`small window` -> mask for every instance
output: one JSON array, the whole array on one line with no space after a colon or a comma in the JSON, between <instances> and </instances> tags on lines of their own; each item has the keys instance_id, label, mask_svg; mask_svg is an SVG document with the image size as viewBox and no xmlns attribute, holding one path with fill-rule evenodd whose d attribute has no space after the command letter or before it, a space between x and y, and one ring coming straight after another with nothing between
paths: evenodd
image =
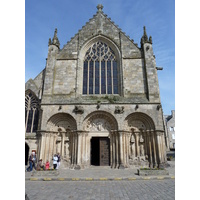
<instances>
[{"instance_id":1,"label":"small window","mask_svg":"<svg viewBox=\"0 0 200 200\"><path fill-rule=\"evenodd\" d=\"M172 127L170 127L170 131L174 131L174 128Z\"/></svg>"},{"instance_id":2,"label":"small window","mask_svg":"<svg viewBox=\"0 0 200 200\"><path fill-rule=\"evenodd\" d=\"M172 139L175 139L175 134L173 132L172 137Z\"/></svg>"}]
</instances>

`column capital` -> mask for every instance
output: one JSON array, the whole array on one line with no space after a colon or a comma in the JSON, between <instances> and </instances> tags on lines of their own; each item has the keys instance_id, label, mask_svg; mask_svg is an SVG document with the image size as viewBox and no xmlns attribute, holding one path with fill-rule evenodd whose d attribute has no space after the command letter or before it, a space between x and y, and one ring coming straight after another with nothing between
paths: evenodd
<instances>
[{"instance_id":1,"label":"column capital","mask_svg":"<svg viewBox=\"0 0 200 200\"><path fill-rule=\"evenodd\" d=\"M164 131L162 130L156 130L155 133L156 135L160 136L164 135Z\"/></svg>"},{"instance_id":2,"label":"column capital","mask_svg":"<svg viewBox=\"0 0 200 200\"><path fill-rule=\"evenodd\" d=\"M140 132L141 131L137 131L133 133L137 136L139 136Z\"/></svg>"}]
</instances>

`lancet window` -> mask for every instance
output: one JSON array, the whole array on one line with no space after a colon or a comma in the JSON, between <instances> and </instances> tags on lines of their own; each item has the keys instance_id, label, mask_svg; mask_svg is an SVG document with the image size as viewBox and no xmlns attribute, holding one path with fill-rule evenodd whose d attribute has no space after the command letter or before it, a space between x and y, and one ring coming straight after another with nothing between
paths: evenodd
<instances>
[{"instance_id":1,"label":"lancet window","mask_svg":"<svg viewBox=\"0 0 200 200\"><path fill-rule=\"evenodd\" d=\"M83 94L91 95L98 94L117 94L119 93L118 78L118 65L116 57L114 52L107 44L100 41L94 43L87 51L84 58L83 75Z\"/></svg>"},{"instance_id":2,"label":"lancet window","mask_svg":"<svg viewBox=\"0 0 200 200\"><path fill-rule=\"evenodd\" d=\"M27 133L29 133L36 132L38 125L39 109L39 102L36 96L30 91L25 97L25 129Z\"/></svg>"}]
</instances>

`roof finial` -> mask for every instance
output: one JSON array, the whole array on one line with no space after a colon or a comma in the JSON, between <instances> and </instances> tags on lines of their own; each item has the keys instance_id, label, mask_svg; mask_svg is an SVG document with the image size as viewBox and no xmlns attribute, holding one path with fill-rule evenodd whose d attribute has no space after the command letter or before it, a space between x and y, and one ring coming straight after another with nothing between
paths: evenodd
<instances>
[{"instance_id":1,"label":"roof finial","mask_svg":"<svg viewBox=\"0 0 200 200\"><path fill-rule=\"evenodd\" d=\"M145 43L151 43L152 45L152 37L150 36L148 41L148 37L146 32L146 28L144 25L143 30L143 35L141 39L141 46Z\"/></svg>"},{"instance_id":2,"label":"roof finial","mask_svg":"<svg viewBox=\"0 0 200 200\"><path fill-rule=\"evenodd\" d=\"M144 29L143 37L145 42L148 41L148 37L146 33L146 27L144 25L143 29Z\"/></svg>"},{"instance_id":3,"label":"roof finial","mask_svg":"<svg viewBox=\"0 0 200 200\"><path fill-rule=\"evenodd\" d=\"M56 45L59 49L60 47L60 43L57 36L57 28L55 28L54 36L52 40L52 44Z\"/></svg>"},{"instance_id":4,"label":"roof finial","mask_svg":"<svg viewBox=\"0 0 200 200\"><path fill-rule=\"evenodd\" d=\"M103 6L102 4L98 4L97 6L98 12L102 12Z\"/></svg>"}]
</instances>

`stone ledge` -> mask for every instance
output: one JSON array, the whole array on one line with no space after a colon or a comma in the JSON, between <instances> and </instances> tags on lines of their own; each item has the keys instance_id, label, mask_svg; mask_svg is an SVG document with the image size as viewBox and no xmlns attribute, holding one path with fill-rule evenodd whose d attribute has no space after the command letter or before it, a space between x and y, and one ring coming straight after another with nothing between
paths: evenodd
<instances>
[{"instance_id":1,"label":"stone ledge","mask_svg":"<svg viewBox=\"0 0 200 200\"><path fill-rule=\"evenodd\" d=\"M154 176L165 175L169 175L169 172L167 170L163 169L157 169L159 170L155 169L150 169L144 170L138 169L137 172L138 170L138 175L141 176Z\"/></svg>"}]
</instances>

